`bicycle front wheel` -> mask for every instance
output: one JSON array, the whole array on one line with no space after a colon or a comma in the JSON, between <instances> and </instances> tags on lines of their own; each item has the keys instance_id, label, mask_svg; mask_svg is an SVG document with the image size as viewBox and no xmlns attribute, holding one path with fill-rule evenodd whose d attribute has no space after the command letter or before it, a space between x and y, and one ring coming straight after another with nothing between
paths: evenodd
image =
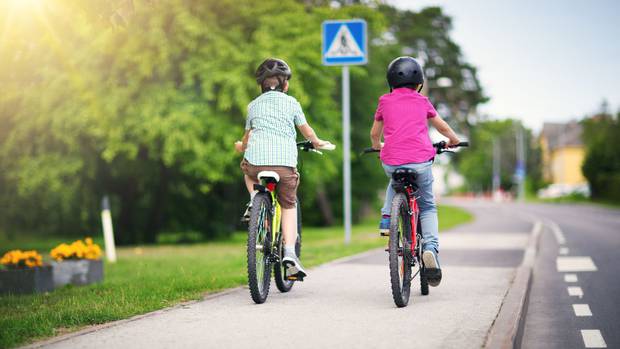
<instances>
[{"instance_id":1,"label":"bicycle front wheel","mask_svg":"<svg viewBox=\"0 0 620 349\"><path fill-rule=\"evenodd\" d=\"M411 234L411 225L407 197L402 193L397 193L392 201L389 244L389 263L391 287L394 302L399 307L405 307L409 303L411 280L411 264L412 252L409 245L409 241Z\"/></svg>"},{"instance_id":2,"label":"bicycle front wheel","mask_svg":"<svg viewBox=\"0 0 620 349\"><path fill-rule=\"evenodd\" d=\"M292 288L295 281L286 279L286 273L285 268L281 262L284 256L284 246L282 236L282 234L279 234L278 248L279 254L279 260L274 266L274 272L275 282L277 287L279 291L283 292L289 292ZM302 228L301 210L299 200L297 202L297 238L295 246L295 251L298 258L301 256Z\"/></svg>"},{"instance_id":3,"label":"bicycle front wheel","mask_svg":"<svg viewBox=\"0 0 620 349\"><path fill-rule=\"evenodd\" d=\"M247 250L248 282L252 299L259 304L264 303L267 298L269 292L271 271L270 266L270 257L272 230L272 208L271 199L267 193L257 193L253 200L248 231Z\"/></svg>"}]
</instances>

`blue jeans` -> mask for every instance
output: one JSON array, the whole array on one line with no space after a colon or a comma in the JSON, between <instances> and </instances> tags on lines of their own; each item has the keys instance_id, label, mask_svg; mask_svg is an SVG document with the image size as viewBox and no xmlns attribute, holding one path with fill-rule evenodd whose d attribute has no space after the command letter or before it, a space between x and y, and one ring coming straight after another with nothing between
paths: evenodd
<instances>
[{"instance_id":1,"label":"blue jeans","mask_svg":"<svg viewBox=\"0 0 620 349\"><path fill-rule=\"evenodd\" d=\"M431 169L433 161L429 161L422 163L411 163L398 166L394 166L383 164L386 175L391 179L386 190L385 202L381 211L383 215L391 215L391 210L392 202L395 195L395 192L392 186L392 174L396 169L401 167L410 168L417 172L417 177L416 184L418 185L417 200L420 211L420 222L424 241L423 250L433 249L437 252L439 251L438 230L438 216L432 189L433 177Z\"/></svg>"}]
</instances>

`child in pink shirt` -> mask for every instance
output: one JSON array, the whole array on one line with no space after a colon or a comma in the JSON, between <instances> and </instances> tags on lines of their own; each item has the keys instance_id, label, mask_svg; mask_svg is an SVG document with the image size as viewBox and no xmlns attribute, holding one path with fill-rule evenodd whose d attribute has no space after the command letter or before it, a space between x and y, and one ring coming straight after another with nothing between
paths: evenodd
<instances>
[{"instance_id":1,"label":"child in pink shirt","mask_svg":"<svg viewBox=\"0 0 620 349\"><path fill-rule=\"evenodd\" d=\"M449 147L457 145L460 141L456 134L438 114L428 98L419 93L424 83L423 69L413 57L399 57L392 61L388 67L387 78L391 92L380 97L371 132L372 148L381 150L380 157L385 171L390 180L386 190L386 197L382 212L380 231L383 235L389 234L391 205L395 192L392 186L392 175L396 168L411 168L417 172L418 200L420 211L420 221L424 243L422 256L428 276L428 281L431 286L438 286L441 280L441 270L437 255L439 251L438 232L438 217L432 189L433 176L431 169L435 153L428 131L428 122L447 138ZM383 133L384 143L380 142Z\"/></svg>"}]
</instances>

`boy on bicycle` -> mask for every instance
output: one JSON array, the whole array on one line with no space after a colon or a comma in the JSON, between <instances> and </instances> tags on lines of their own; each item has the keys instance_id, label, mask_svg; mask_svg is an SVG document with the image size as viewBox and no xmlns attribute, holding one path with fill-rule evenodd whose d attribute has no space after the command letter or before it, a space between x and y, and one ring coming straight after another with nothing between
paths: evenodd
<instances>
[{"instance_id":1,"label":"boy on bicycle","mask_svg":"<svg viewBox=\"0 0 620 349\"><path fill-rule=\"evenodd\" d=\"M248 220L252 201L255 195L254 184L259 183L257 176L260 171L275 171L280 177L277 190L278 200L282 208L281 225L285 248L283 263L286 267L286 277L304 278L307 274L294 251L297 238L297 225L296 194L299 181L299 174L296 169L297 163L296 126L307 140L311 141L314 147L318 148L328 143L318 138L314 131L308 124L299 102L293 97L286 94L289 87L289 81L292 75L291 70L287 63L277 58L267 58L257 69L254 76L263 93L248 104L248 112L243 139L235 143L235 147L238 152L244 152L244 157L240 165L244 175L245 184L250 195L250 202L244 216Z\"/></svg>"},{"instance_id":2,"label":"boy on bicycle","mask_svg":"<svg viewBox=\"0 0 620 349\"><path fill-rule=\"evenodd\" d=\"M436 153L428 134L428 121L443 135L448 138L448 147L457 145L460 141L454 131L438 114L428 98L419 93L424 83L423 69L413 57L396 57L388 66L387 77L391 92L380 97L370 135L373 149L381 150L380 156L386 175L391 179L386 190L385 202L381 211L380 231L382 235L389 234L391 205L395 192L392 186L392 175L396 168L403 167L414 169L417 173L418 197L421 227L424 241L422 258L427 272L428 281L431 286L438 286L442 278L438 255L439 250L438 233L438 217L432 189L433 178L431 167ZM383 133L384 145L380 142Z\"/></svg>"}]
</instances>

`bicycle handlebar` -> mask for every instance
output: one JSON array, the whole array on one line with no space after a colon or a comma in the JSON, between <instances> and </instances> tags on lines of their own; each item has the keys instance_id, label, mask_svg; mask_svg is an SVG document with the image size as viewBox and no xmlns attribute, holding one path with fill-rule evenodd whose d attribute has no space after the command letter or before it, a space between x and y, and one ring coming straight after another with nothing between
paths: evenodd
<instances>
[{"instance_id":1,"label":"bicycle handlebar","mask_svg":"<svg viewBox=\"0 0 620 349\"><path fill-rule=\"evenodd\" d=\"M380 150L379 149L375 149L371 147L367 148L366 147L363 151L363 154L371 153L376 152L380 152Z\"/></svg>"},{"instance_id":2,"label":"bicycle handlebar","mask_svg":"<svg viewBox=\"0 0 620 349\"><path fill-rule=\"evenodd\" d=\"M435 147L437 151L437 154L441 154L447 152L453 153L451 152L453 151L448 150L447 144L444 140L439 142L435 143L434 142L433 147ZM450 148L463 147L467 147L469 146L469 142L465 141L466 142L461 142L455 145L448 147Z\"/></svg>"},{"instance_id":3,"label":"bicycle handlebar","mask_svg":"<svg viewBox=\"0 0 620 349\"><path fill-rule=\"evenodd\" d=\"M453 151L447 150L447 144L445 141L439 141L441 142L434 143L433 146L437 150L437 154L441 154L447 152L451 152ZM371 153L380 152L380 150L369 147L370 148L365 148L362 153L362 154L366 154ZM451 148L462 147L467 147L469 146L469 142L465 141L466 142L461 142L454 146L449 147Z\"/></svg>"},{"instance_id":4,"label":"bicycle handlebar","mask_svg":"<svg viewBox=\"0 0 620 349\"><path fill-rule=\"evenodd\" d=\"M335 149L337 145L328 142L328 143L322 146L318 149L315 148L311 141L305 141L301 142L298 142L297 145L298 146L300 150L308 152L312 151L321 154L323 153L319 150L326 150L330 151Z\"/></svg>"}]
</instances>

